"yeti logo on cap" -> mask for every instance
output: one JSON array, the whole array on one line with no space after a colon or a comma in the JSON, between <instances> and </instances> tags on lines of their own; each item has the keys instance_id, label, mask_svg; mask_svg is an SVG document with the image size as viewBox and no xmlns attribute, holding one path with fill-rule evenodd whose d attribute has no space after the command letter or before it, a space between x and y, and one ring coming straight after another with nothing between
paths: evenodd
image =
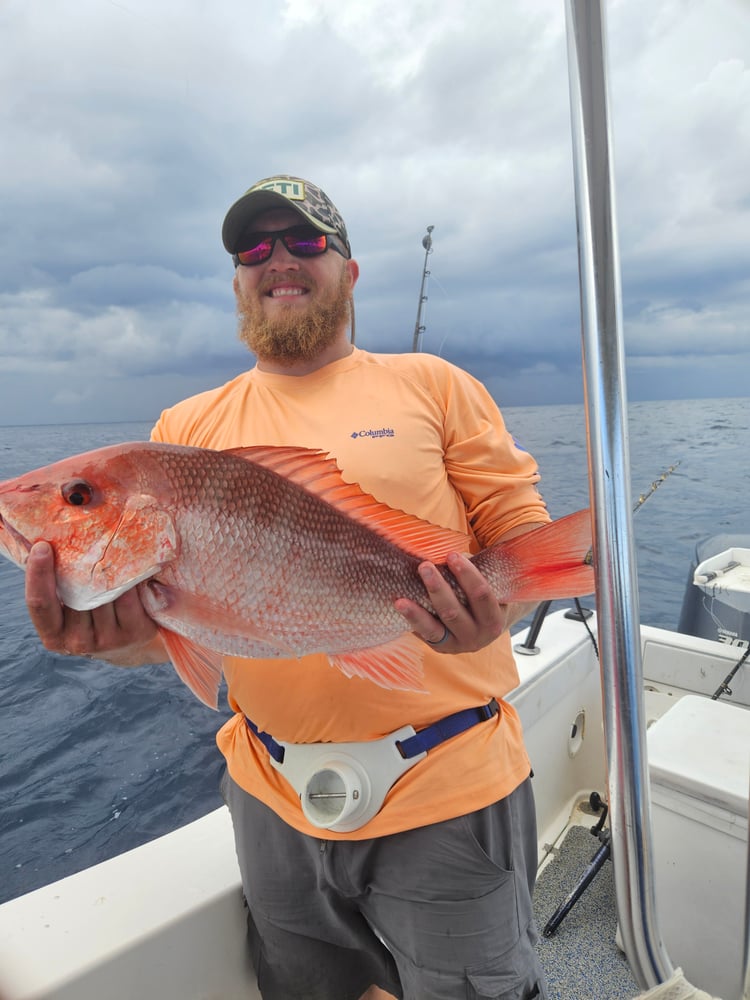
<instances>
[{"instance_id":1,"label":"yeti logo on cap","mask_svg":"<svg viewBox=\"0 0 750 1000\"><path fill-rule=\"evenodd\" d=\"M265 190L277 192L288 199L305 201L305 187L303 182L297 179L284 179L278 178L267 182L262 182L250 190L252 191Z\"/></svg>"}]
</instances>

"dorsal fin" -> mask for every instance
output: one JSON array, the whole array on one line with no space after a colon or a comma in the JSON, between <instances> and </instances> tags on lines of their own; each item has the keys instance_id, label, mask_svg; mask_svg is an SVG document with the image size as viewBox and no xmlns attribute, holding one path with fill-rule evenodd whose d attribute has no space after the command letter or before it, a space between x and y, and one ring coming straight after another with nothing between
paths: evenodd
<instances>
[{"instance_id":1,"label":"dorsal fin","mask_svg":"<svg viewBox=\"0 0 750 1000\"><path fill-rule=\"evenodd\" d=\"M255 446L228 450L229 454L258 464L289 480L415 557L441 563L451 551L469 552L470 539L466 534L437 526L380 502L353 483L346 483L334 459L322 451L286 446Z\"/></svg>"}]
</instances>

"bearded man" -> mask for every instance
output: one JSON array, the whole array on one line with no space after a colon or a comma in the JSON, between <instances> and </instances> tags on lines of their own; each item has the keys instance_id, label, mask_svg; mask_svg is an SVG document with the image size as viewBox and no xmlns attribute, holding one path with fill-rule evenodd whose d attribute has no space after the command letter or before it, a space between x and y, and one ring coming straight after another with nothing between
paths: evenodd
<instances>
[{"instance_id":1,"label":"bearded man","mask_svg":"<svg viewBox=\"0 0 750 1000\"><path fill-rule=\"evenodd\" d=\"M289 660L223 658L229 702L235 713L216 736L227 767L221 790L230 810L248 912L249 944L263 1000L442 1000L490 997L526 1000L548 996L534 948L537 938L531 907L537 847L530 769L517 714L504 697L518 682L507 628L529 608L498 604L484 579L464 555L451 554L447 564L468 599L464 605L429 561L419 569L434 614L394 594L394 603L415 635L423 663L425 691L393 690L333 669L322 653ZM152 432L153 440L221 449L255 445L297 446L333 455L344 476L387 505L471 536L473 552L550 520L536 487L539 477L533 458L515 444L488 392L465 372L428 354L384 355L354 347L352 293L359 274L342 216L321 189L302 178L285 175L260 180L230 207L222 228L223 245L232 256L240 335L256 358L256 365L228 383L165 410ZM63 608L56 597L52 551L43 541L33 548L27 564L27 598L32 618L47 649L96 657L121 665L166 661L166 654L134 591L90 613ZM359 821L343 821L361 805L346 782L346 766L329 763L339 744L373 786L395 747L404 764ZM290 769L289 757L306 761L311 778L306 784ZM395 734L413 732L417 750Z\"/></svg>"}]
</instances>

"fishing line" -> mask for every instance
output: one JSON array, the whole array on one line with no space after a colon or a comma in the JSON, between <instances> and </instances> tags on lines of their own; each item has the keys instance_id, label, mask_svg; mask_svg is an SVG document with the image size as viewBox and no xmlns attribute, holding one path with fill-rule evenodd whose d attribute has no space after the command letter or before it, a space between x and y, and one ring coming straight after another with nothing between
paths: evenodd
<instances>
[{"instance_id":1,"label":"fishing line","mask_svg":"<svg viewBox=\"0 0 750 1000\"><path fill-rule=\"evenodd\" d=\"M597 661L599 660L599 652L596 638L591 628L588 623L588 619L589 615L585 614L586 610L582 606L579 598L575 598L574 601L578 614L588 634L594 650Z\"/></svg>"}]
</instances>

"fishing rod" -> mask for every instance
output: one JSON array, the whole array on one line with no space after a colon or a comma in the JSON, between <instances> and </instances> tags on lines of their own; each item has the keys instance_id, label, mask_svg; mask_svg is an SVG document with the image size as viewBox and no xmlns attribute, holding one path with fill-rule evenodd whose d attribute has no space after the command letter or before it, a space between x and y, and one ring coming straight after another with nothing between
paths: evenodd
<instances>
[{"instance_id":1,"label":"fishing rod","mask_svg":"<svg viewBox=\"0 0 750 1000\"><path fill-rule=\"evenodd\" d=\"M748 645L743 654L736 664L735 664L716 690L711 697L711 700L717 700L725 693L727 697L731 697L733 692L729 684L740 669L747 661L750 654L750 645Z\"/></svg>"},{"instance_id":2,"label":"fishing rod","mask_svg":"<svg viewBox=\"0 0 750 1000\"><path fill-rule=\"evenodd\" d=\"M681 464L679 460L670 466L655 480L650 485L646 492L641 494L632 509L633 516L637 513L656 491L677 468ZM586 621L587 616L583 616L583 611L577 598L576 603L577 610L591 638L598 660L598 647L595 638ZM593 550L589 550L586 559L593 560Z\"/></svg>"},{"instance_id":3,"label":"fishing rod","mask_svg":"<svg viewBox=\"0 0 750 1000\"><path fill-rule=\"evenodd\" d=\"M430 272L427 267L429 255L432 253L432 238L431 234L435 227L432 225L428 225L426 234L422 240L422 245L425 250L424 264L422 273L418 308L413 338L412 352L419 352L421 349L421 342L422 336L425 330L425 326L422 322L422 312L424 304L427 300L427 296L425 293L426 282Z\"/></svg>"},{"instance_id":4,"label":"fishing rod","mask_svg":"<svg viewBox=\"0 0 750 1000\"><path fill-rule=\"evenodd\" d=\"M632 509L633 514L637 513L663 483L676 469L681 463L678 461L670 466L655 480L650 485L646 492L641 494ZM593 561L593 550L589 550L585 561L589 562Z\"/></svg>"},{"instance_id":5,"label":"fishing rod","mask_svg":"<svg viewBox=\"0 0 750 1000\"><path fill-rule=\"evenodd\" d=\"M647 491L639 496L638 500L633 508L633 513L636 513L640 508L656 491L671 474L677 469L682 462L678 461L670 466L652 483Z\"/></svg>"}]
</instances>

